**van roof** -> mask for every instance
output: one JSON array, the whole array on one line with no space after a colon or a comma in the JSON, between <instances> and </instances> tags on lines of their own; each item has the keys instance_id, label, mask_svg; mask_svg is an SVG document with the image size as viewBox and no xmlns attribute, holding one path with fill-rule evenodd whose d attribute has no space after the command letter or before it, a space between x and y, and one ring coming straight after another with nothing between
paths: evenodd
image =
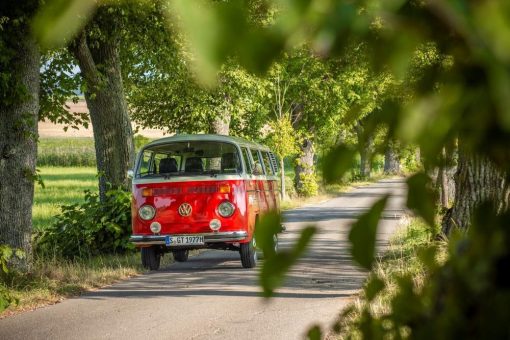
<instances>
[{"instance_id":1,"label":"van roof","mask_svg":"<svg viewBox=\"0 0 510 340\"><path fill-rule=\"evenodd\" d=\"M176 135L155 140L147 144L144 148L174 142L197 141L206 141L227 142L237 144L241 146L246 146L254 148L261 149L266 151L270 151L268 147L258 143L253 142L243 138L239 137L211 134L178 134Z\"/></svg>"}]
</instances>

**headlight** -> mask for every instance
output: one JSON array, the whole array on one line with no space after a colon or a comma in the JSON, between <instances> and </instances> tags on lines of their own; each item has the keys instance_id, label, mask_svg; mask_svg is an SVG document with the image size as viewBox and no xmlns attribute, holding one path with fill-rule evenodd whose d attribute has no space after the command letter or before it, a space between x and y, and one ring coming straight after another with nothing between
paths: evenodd
<instances>
[{"instance_id":1,"label":"headlight","mask_svg":"<svg viewBox=\"0 0 510 340\"><path fill-rule=\"evenodd\" d=\"M220 203L217 210L219 215L223 217L228 217L232 216L235 210L235 206L231 203L227 201L223 201L225 202Z\"/></svg>"},{"instance_id":2,"label":"headlight","mask_svg":"<svg viewBox=\"0 0 510 340\"><path fill-rule=\"evenodd\" d=\"M141 219L146 220L150 220L155 217L155 212L156 212L154 207L149 205L144 205L139 209L138 213Z\"/></svg>"}]
</instances>

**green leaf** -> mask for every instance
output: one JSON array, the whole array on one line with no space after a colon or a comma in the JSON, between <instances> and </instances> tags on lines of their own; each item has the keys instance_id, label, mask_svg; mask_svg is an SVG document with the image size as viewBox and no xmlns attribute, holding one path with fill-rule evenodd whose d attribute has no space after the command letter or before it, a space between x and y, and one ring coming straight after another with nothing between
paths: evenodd
<instances>
[{"instance_id":1,"label":"green leaf","mask_svg":"<svg viewBox=\"0 0 510 340\"><path fill-rule=\"evenodd\" d=\"M273 294L275 289L279 287L283 282L285 275L288 271L297 261L303 254L316 231L315 226L308 226L301 231L300 237L291 249L286 251L281 251L266 259L263 264L260 274L259 280L263 290L263 297L271 297Z\"/></svg>"},{"instance_id":2,"label":"green leaf","mask_svg":"<svg viewBox=\"0 0 510 340\"><path fill-rule=\"evenodd\" d=\"M173 2L172 8L168 8L168 14L178 22L186 38L191 44L194 55L194 61L198 68L198 79L205 85L213 85L216 80L217 73L221 66L228 56L233 54L241 42L245 40L247 30L246 13L243 7L237 2L216 2L193 0L179 0Z\"/></svg>"},{"instance_id":3,"label":"green leaf","mask_svg":"<svg viewBox=\"0 0 510 340\"><path fill-rule=\"evenodd\" d=\"M255 230L255 235L257 247L263 250L265 260L275 255L274 244L274 237L272 237L281 231L281 224L282 222L280 213L273 211L266 214L257 222Z\"/></svg>"},{"instance_id":4,"label":"green leaf","mask_svg":"<svg viewBox=\"0 0 510 340\"><path fill-rule=\"evenodd\" d=\"M437 255L438 249L436 245L432 245L424 248L419 249L417 253L419 259L423 264L428 271L431 271L438 267L438 262L436 257Z\"/></svg>"},{"instance_id":5,"label":"green leaf","mask_svg":"<svg viewBox=\"0 0 510 340\"><path fill-rule=\"evenodd\" d=\"M366 299L370 302L371 301L376 297L379 292L385 288L385 284L383 280L376 276L372 276L367 283L364 289L365 295L366 295Z\"/></svg>"},{"instance_id":6,"label":"green leaf","mask_svg":"<svg viewBox=\"0 0 510 340\"><path fill-rule=\"evenodd\" d=\"M349 170L352 166L352 162L355 154L355 151L345 145L338 145L326 155L323 164L323 176L326 183L330 183L341 179L345 172Z\"/></svg>"},{"instance_id":7,"label":"green leaf","mask_svg":"<svg viewBox=\"0 0 510 340\"><path fill-rule=\"evenodd\" d=\"M310 340L320 340L322 336L322 334L321 327L318 325L314 325L308 330L307 334L307 338Z\"/></svg>"},{"instance_id":8,"label":"green leaf","mask_svg":"<svg viewBox=\"0 0 510 340\"><path fill-rule=\"evenodd\" d=\"M40 44L44 48L50 48L63 46L69 42L87 22L89 18L93 13L97 4L96 0L51 0L44 4L35 17L33 23L33 31Z\"/></svg>"},{"instance_id":9,"label":"green leaf","mask_svg":"<svg viewBox=\"0 0 510 340\"><path fill-rule=\"evenodd\" d=\"M408 188L407 206L425 220L425 222L432 227L434 226L435 210L435 195L432 186L431 179L424 173L418 173L408 178L407 182Z\"/></svg>"},{"instance_id":10,"label":"green leaf","mask_svg":"<svg viewBox=\"0 0 510 340\"><path fill-rule=\"evenodd\" d=\"M349 235L349 239L351 243L351 253L354 259L358 264L367 269L371 269L373 263L375 251L375 246L377 227L379 220L388 199L388 195L377 201L366 213L362 214L358 220L353 224Z\"/></svg>"},{"instance_id":11,"label":"green leaf","mask_svg":"<svg viewBox=\"0 0 510 340\"><path fill-rule=\"evenodd\" d=\"M253 30L249 32L245 40L243 40L240 46L240 63L249 71L261 75L265 73L269 68L281 49L283 48L284 42L283 38L268 30L261 30Z\"/></svg>"},{"instance_id":12,"label":"green leaf","mask_svg":"<svg viewBox=\"0 0 510 340\"><path fill-rule=\"evenodd\" d=\"M14 253L15 256L19 259L23 259L25 257L25 253L24 251L20 249L16 249Z\"/></svg>"}]
</instances>

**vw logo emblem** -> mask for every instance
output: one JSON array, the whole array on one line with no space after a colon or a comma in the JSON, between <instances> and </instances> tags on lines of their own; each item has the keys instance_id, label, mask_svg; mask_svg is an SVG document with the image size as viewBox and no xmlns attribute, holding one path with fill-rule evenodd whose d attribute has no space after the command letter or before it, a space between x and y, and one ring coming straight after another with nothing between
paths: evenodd
<instances>
[{"instance_id":1,"label":"vw logo emblem","mask_svg":"<svg viewBox=\"0 0 510 340\"><path fill-rule=\"evenodd\" d=\"M189 216L191 215L192 209L191 205L188 203L183 203L179 206L178 210L179 214L184 217Z\"/></svg>"}]
</instances>

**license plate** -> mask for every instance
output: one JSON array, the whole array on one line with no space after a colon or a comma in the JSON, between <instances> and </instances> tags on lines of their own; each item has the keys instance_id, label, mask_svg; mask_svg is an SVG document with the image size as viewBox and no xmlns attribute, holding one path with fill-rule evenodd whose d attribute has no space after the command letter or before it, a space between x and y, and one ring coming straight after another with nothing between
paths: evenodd
<instances>
[{"instance_id":1,"label":"license plate","mask_svg":"<svg viewBox=\"0 0 510 340\"><path fill-rule=\"evenodd\" d=\"M165 242L166 246L197 245L203 245L204 243L204 236L200 235L179 235L171 236L167 235L166 237L165 235Z\"/></svg>"}]
</instances>

